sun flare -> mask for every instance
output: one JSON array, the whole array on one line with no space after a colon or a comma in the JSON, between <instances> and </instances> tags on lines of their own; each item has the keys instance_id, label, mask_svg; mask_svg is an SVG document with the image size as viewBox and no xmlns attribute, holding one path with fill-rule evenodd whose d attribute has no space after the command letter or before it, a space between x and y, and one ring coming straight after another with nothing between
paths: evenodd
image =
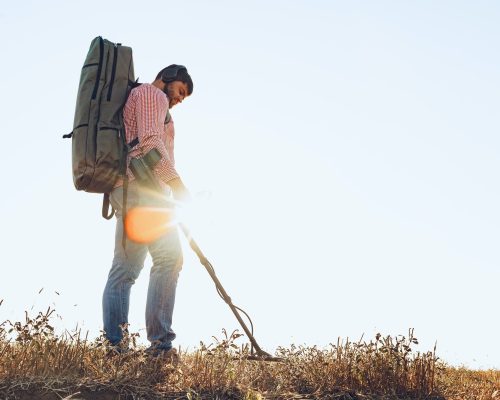
<instances>
[{"instance_id":1,"label":"sun flare","mask_svg":"<svg viewBox=\"0 0 500 400\"><path fill-rule=\"evenodd\" d=\"M125 230L128 238L133 241L139 243L151 243L166 233L171 229L176 226L177 222L175 211L174 209L161 207L136 207L129 210L125 219Z\"/></svg>"}]
</instances>

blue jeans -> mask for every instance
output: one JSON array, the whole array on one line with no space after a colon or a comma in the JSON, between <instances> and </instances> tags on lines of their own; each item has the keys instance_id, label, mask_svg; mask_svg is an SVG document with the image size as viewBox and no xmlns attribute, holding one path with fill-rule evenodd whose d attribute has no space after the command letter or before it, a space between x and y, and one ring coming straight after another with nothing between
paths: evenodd
<instances>
[{"instance_id":1,"label":"blue jeans","mask_svg":"<svg viewBox=\"0 0 500 400\"><path fill-rule=\"evenodd\" d=\"M122 326L128 326L129 301L131 288L143 267L148 250L151 255L153 263L150 273L145 316L146 322L147 339L151 342L151 348L169 350L172 346L172 342L176 336L171 327L178 276L182 268L183 258L177 228L175 227L153 242L148 244L139 244L126 239L125 250L122 243L123 233L123 187L118 187L113 190L110 196L110 201L116 213L117 221L115 239L115 248L113 262L103 294L103 317L105 336L112 345L118 345L123 337ZM126 206L128 210L136 206L168 206L167 196L161 196L142 188L132 181L129 186Z\"/></svg>"}]
</instances>

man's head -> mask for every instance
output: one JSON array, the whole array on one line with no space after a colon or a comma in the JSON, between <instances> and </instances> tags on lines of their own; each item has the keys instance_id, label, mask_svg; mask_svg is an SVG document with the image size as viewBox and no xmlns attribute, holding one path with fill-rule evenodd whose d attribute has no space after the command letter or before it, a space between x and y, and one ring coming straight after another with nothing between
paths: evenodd
<instances>
[{"instance_id":1,"label":"man's head","mask_svg":"<svg viewBox=\"0 0 500 400\"><path fill-rule=\"evenodd\" d=\"M171 108L177 104L182 102L185 98L192 94L193 88L193 82L185 67L180 65L172 64L159 72L153 84L162 90L167 96L169 100L169 107Z\"/></svg>"}]
</instances>

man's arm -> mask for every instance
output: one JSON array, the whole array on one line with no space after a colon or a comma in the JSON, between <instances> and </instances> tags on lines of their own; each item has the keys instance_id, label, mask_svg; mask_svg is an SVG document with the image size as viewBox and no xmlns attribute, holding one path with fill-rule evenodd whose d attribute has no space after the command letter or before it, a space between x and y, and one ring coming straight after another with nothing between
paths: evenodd
<instances>
[{"instance_id":1,"label":"man's arm","mask_svg":"<svg viewBox=\"0 0 500 400\"><path fill-rule=\"evenodd\" d=\"M136 116L138 131L138 137L143 155L148 153L151 149L156 148L162 157L153 170L157 177L167 184L173 179L180 178L175 168L173 160L170 159L165 143L161 140L161 132L163 128L164 121L161 117L162 111L168 107L168 101L163 93L157 91L152 88L146 88L146 90L141 90L138 94L136 109Z\"/></svg>"},{"instance_id":2,"label":"man's arm","mask_svg":"<svg viewBox=\"0 0 500 400\"><path fill-rule=\"evenodd\" d=\"M161 153L161 159L155 167L154 172L160 179L171 187L175 199L179 201L189 201L191 197L189 192L182 181L174 166L174 161L170 157L167 149L165 143L161 140L160 133L163 128L164 121L162 111L162 107L168 108L168 101L163 94L153 90L145 90L139 95L136 112L139 136L139 142L142 147L143 155L155 147Z\"/></svg>"}]
</instances>

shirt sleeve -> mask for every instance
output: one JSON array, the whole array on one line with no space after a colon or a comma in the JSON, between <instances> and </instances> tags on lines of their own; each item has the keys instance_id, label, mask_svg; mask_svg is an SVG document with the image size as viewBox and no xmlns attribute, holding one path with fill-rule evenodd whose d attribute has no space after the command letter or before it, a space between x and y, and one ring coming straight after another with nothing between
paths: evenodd
<instances>
[{"instance_id":1,"label":"shirt sleeve","mask_svg":"<svg viewBox=\"0 0 500 400\"><path fill-rule=\"evenodd\" d=\"M155 167L154 172L163 182L167 183L172 180L179 177L178 173L175 169L173 157L170 157L166 147L166 143L161 139L161 133L164 128L164 122L166 113L168 109L168 100L162 93L150 90L145 90L138 93L136 112L136 117L139 143L143 154L148 153L151 149L155 148L161 153L161 159Z\"/></svg>"}]
</instances>

